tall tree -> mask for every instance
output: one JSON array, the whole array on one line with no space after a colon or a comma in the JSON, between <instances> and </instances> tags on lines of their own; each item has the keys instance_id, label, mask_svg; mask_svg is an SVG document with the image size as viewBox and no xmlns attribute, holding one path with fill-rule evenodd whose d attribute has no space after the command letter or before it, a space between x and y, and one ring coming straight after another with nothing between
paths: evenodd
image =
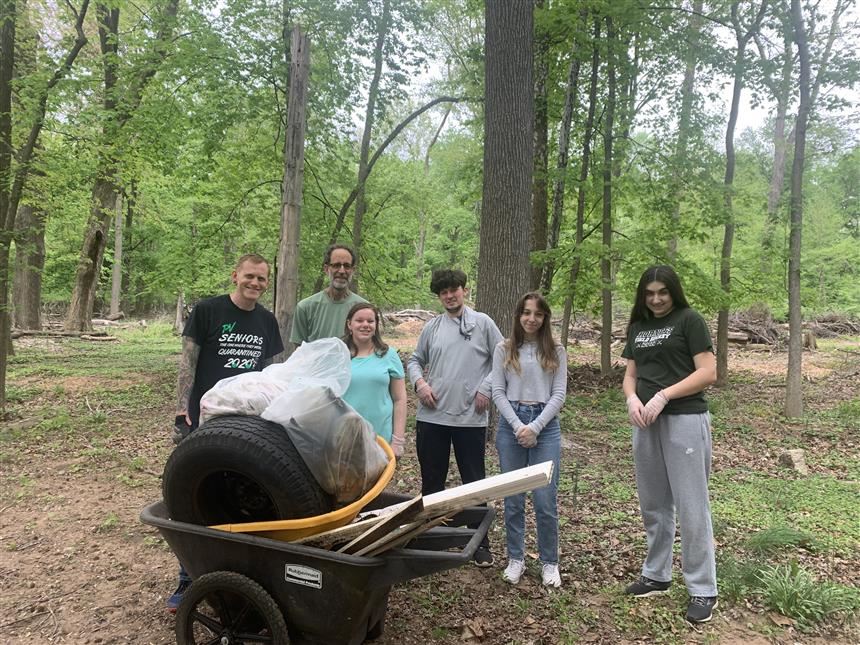
<instances>
[{"instance_id":1,"label":"tall tree","mask_svg":"<svg viewBox=\"0 0 860 645\"><path fill-rule=\"evenodd\" d=\"M511 0L502 2L486 2L485 10L484 178L483 182L478 270L478 307L495 320L504 335L510 331L512 311L518 298L529 288L530 278L529 252L531 247L532 221L530 205L533 165L534 138L533 49L533 5L531 0Z\"/></svg>"},{"instance_id":2,"label":"tall tree","mask_svg":"<svg viewBox=\"0 0 860 645\"><path fill-rule=\"evenodd\" d=\"M299 273L299 246L301 225L302 195L304 171L307 94L310 63L310 45L308 39L299 26L295 26L290 37L290 59L288 117L285 143L280 235L277 267L275 315L278 321L282 338L290 339L292 319L298 299Z\"/></svg>"},{"instance_id":3,"label":"tall tree","mask_svg":"<svg viewBox=\"0 0 860 645\"><path fill-rule=\"evenodd\" d=\"M16 32L17 10L15 0L0 0L0 227L0 320L0 414L5 414L6 404L6 379L10 333L9 300L9 276L11 243L13 238L18 207L28 176L35 149L44 124L48 98L52 90L67 74L87 41L83 26L89 4L84 0L80 10L76 10L70 3L66 5L74 19L75 37L64 57L46 81L38 74L34 93L33 108L21 116L28 128L24 142L17 150L12 135L12 93ZM13 157L17 165L13 169Z\"/></svg>"},{"instance_id":4,"label":"tall tree","mask_svg":"<svg viewBox=\"0 0 860 645\"><path fill-rule=\"evenodd\" d=\"M573 303L581 265L581 249L585 233L586 182L589 176L592 150L592 141L598 97L598 88L600 57L600 49L599 44L601 28L601 18L594 19L591 68L589 85L588 108L584 129L580 162L580 169L578 182L574 250L570 271L568 291L565 295L561 335L562 346L567 346L568 336Z\"/></svg>"},{"instance_id":5,"label":"tall tree","mask_svg":"<svg viewBox=\"0 0 860 645\"><path fill-rule=\"evenodd\" d=\"M612 227L613 149L613 131L616 107L616 61L617 33L611 16L607 16L606 20L608 41L606 67L607 83L607 97L604 121L603 143L604 149L603 180L603 205L601 226L602 232L602 248L600 260L601 276L602 321L601 340L601 375L610 375L612 365L611 350L613 314L612 309L612 289L613 283L611 249L612 245Z\"/></svg>"},{"instance_id":6,"label":"tall tree","mask_svg":"<svg viewBox=\"0 0 860 645\"><path fill-rule=\"evenodd\" d=\"M687 29L687 40L684 44L684 75L681 87L681 97L678 124L678 133L673 157L672 200L671 220L672 224L672 233L668 243L667 254L673 261L677 252L677 233L680 220L681 205L684 195L683 173L687 166L688 144L690 135L695 89L696 71L698 60L697 54L702 26L702 16L703 0L695 0L693 6Z\"/></svg>"},{"instance_id":7,"label":"tall tree","mask_svg":"<svg viewBox=\"0 0 860 645\"><path fill-rule=\"evenodd\" d=\"M358 174L358 192L355 199L355 209L353 221L353 251L360 257L362 238L362 225L367 206L365 194L366 181L369 172L368 163L370 152L370 144L376 114L385 53L385 47L388 34L391 24L391 13L389 0L382 0L381 14L378 18L376 24L377 31L373 55L374 70L369 87L364 124L359 155ZM360 278L356 274L353 287L358 291Z\"/></svg>"},{"instance_id":8,"label":"tall tree","mask_svg":"<svg viewBox=\"0 0 860 645\"><path fill-rule=\"evenodd\" d=\"M169 0L161 8L156 21L154 36L145 55L129 78L126 86L120 90L119 22L121 13L118 6L97 5L98 29L104 76L103 103L104 114L100 145L99 166L92 190L91 207L75 277L71 300L65 323L66 330L90 330L95 297L99 281L108 232L114 211L118 193L120 140L129 121L139 107L146 87L167 55L174 30L179 0Z\"/></svg>"},{"instance_id":9,"label":"tall tree","mask_svg":"<svg viewBox=\"0 0 860 645\"><path fill-rule=\"evenodd\" d=\"M717 385L722 386L727 383L728 373L728 325L731 285L731 265L735 226L735 217L733 209L733 187L736 160L735 151L735 130L739 111L741 91L744 85L747 59L746 48L751 39L758 30L768 5L768 0L763 0L748 25L744 25L739 2L733 2L730 7L731 23L736 41L736 45L733 68L733 85L731 105L725 134L726 162L724 180L724 234L720 262L720 283L725 297L718 313L717 346Z\"/></svg>"},{"instance_id":10,"label":"tall tree","mask_svg":"<svg viewBox=\"0 0 860 645\"><path fill-rule=\"evenodd\" d=\"M578 106L578 86L581 61L579 50L581 43L578 34L580 24L585 24L587 14L584 10L579 13L580 18L572 40L571 57L565 89L565 98L561 122L559 128L557 157L553 182L552 203L552 213L546 240L546 250L551 251L557 247L561 228L569 154L571 128L574 114ZM541 287L545 294L550 292L555 271L555 263L551 261L544 264Z\"/></svg>"},{"instance_id":11,"label":"tall tree","mask_svg":"<svg viewBox=\"0 0 860 645\"><path fill-rule=\"evenodd\" d=\"M789 347L785 409L786 417L796 417L803 414L802 369L802 327L800 282L801 260L801 242L803 207L803 181L805 158L806 132L810 107L810 59L805 26L800 0L791 0L791 15L795 42L797 46L800 66L799 90L800 98L795 128L794 158L792 162L788 285L789 311Z\"/></svg>"},{"instance_id":12,"label":"tall tree","mask_svg":"<svg viewBox=\"0 0 860 645\"><path fill-rule=\"evenodd\" d=\"M544 251L547 247L548 191L548 108L547 81L549 70L549 33L544 21L544 0L535 0L535 13L534 60L535 64L534 81L535 120L534 125L534 164L532 193L532 208L533 226L532 251ZM540 286L542 270L540 265L536 264L531 267L531 288L536 289Z\"/></svg>"}]
</instances>

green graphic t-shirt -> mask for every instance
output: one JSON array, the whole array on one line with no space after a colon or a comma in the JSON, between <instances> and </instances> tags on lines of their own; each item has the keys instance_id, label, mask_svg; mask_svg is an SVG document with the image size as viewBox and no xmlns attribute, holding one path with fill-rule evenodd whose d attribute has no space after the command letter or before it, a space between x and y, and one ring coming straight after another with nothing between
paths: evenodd
<instances>
[{"instance_id":1,"label":"green graphic t-shirt","mask_svg":"<svg viewBox=\"0 0 860 645\"><path fill-rule=\"evenodd\" d=\"M637 397L646 404L657 392L682 380L695 371L694 356L713 349L709 330L702 316L691 308L674 310L662 318L654 318L634 323L628 331L627 342L621 356L635 361L637 376ZM664 410L663 414L685 414L708 412L708 407L703 391L695 394L670 401Z\"/></svg>"}]
</instances>

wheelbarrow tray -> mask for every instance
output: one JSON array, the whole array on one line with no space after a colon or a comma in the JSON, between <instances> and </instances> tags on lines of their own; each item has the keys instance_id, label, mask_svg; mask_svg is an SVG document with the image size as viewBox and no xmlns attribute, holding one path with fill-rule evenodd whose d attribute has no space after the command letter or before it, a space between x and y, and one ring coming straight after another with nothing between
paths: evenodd
<instances>
[{"instance_id":1,"label":"wheelbarrow tray","mask_svg":"<svg viewBox=\"0 0 860 645\"><path fill-rule=\"evenodd\" d=\"M406 548L395 549L375 557L355 556L248 534L228 532L169 519L165 504L161 501L148 505L141 513L141 522L156 527L193 579L217 571L233 571L253 579L271 595L282 611L290 633L291 644L357 645L367 638L381 635L391 585L470 563L476 549L487 533L495 513L491 507L470 507L454 515L446 526L433 528L410 542ZM380 508L409 500L407 496L382 493L365 509ZM466 525L478 525L477 529L467 529Z\"/></svg>"}]
</instances>

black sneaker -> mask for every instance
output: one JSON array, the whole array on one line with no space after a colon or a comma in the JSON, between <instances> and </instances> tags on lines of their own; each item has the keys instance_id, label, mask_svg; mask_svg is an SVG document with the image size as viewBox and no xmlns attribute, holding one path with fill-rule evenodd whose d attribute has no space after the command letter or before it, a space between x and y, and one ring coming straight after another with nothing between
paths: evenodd
<instances>
[{"instance_id":1,"label":"black sneaker","mask_svg":"<svg viewBox=\"0 0 860 645\"><path fill-rule=\"evenodd\" d=\"M494 559L492 554L488 548L480 545L476 550L473 559L475 566L482 568L486 568L491 567L494 563Z\"/></svg>"},{"instance_id":2,"label":"black sneaker","mask_svg":"<svg viewBox=\"0 0 860 645\"><path fill-rule=\"evenodd\" d=\"M637 597L646 597L666 593L670 586L671 582L663 582L653 580L644 576L640 576L639 580L631 584L625 589L625 593Z\"/></svg>"},{"instance_id":3,"label":"black sneaker","mask_svg":"<svg viewBox=\"0 0 860 645\"><path fill-rule=\"evenodd\" d=\"M710 621L713 615L713 611L718 605L717 597L707 597L695 596L690 599L686 615L686 620L691 623L704 623Z\"/></svg>"}]
</instances>

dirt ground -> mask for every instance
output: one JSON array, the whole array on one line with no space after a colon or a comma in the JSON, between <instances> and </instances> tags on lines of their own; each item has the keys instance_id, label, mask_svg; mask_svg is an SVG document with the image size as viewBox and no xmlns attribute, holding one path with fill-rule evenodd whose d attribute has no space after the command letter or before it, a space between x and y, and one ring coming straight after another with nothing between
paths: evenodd
<instances>
[{"instance_id":1,"label":"dirt ground","mask_svg":"<svg viewBox=\"0 0 860 645\"><path fill-rule=\"evenodd\" d=\"M160 470L172 447L167 420L172 417L172 381L168 371L154 375L131 375L144 385L165 394L161 408L113 409L104 394L122 383L97 376L60 378L43 396L82 403L106 419L109 434L51 435L51 439L22 441L14 457L0 462L0 642L10 644L73 643L173 644L173 617L164 611L164 600L175 585L177 562L155 530L142 524L137 517L145 505L160 498ZM558 631L564 612L591 615L590 627L575 636L580 642L629 643L646 641L623 638L608 625L614 607L599 588L620 583L634 575L638 557L628 552L627 565L612 564L595 580L577 563L577 553L569 553L562 567L567 588L574 590L572 605L560 609L532 573L517 590L500 581L501 556L490 571L466 567L399 586L392 591L385 635L376 642L382 645L432 641L483 643L553 643L565 641ZM767 637L751 625L762 616L744 607L730 607L719 613L712 626L670 636L677 641L740 644L850 642L852 636L809 637L780 625L780 615L771 616L773 634ZM732 367L766 379L785 372L785 353L733 349ZM811 383L825 383L828 376L843 369L831 354L809 353L804 356L804 378ZM395 491L415 493L418 489L417 464L412 443L392 486ZM565 447L599 461L605 453L598 437L576 436ZM25 415L8 423L23 431L33 422ZM576 349L577 356L596 355L596 348L583 345ZM501 523L497 520L493 533L494 543L502 545ZM842 569L848 576L858 563L846 562ZM658 620L642 608L642 620ZM635 520L636 508L625 510ZM496 460L492 447L487 460ZM109 436L108 446L99 438Z\"/></svg>"}]
</instances>

